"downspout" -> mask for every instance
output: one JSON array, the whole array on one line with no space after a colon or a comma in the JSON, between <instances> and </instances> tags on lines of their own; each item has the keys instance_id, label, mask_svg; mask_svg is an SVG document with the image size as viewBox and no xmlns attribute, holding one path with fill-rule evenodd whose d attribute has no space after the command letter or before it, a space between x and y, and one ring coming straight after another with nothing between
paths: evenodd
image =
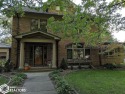
<instances>
[{"instance_id":1,"label":"downspout","mask_svg":"<svg viewBox=\"0 0 125 94\"><path fill-rule=\"evenodd\" d=\"M17 47L16 51L17 49L16 54L17 54L16 59L16 68L20 67L19 66L19 60L18 62L19 58L19 55L18 57L19 53L18 51L20 44L19 45L20 41L17 39L16 38L17 42ZM20 18L18 13L16 13L17 19L17 36L19 33L20 25L19 24L19 20Z\"/></svg>"},{"instance_id":2,"label":"downspout","mask_svg":"<svg viewBox=\"0 0 125 94\"><path fill-rule=\"evenodd\" d=\"M17 54L16 52L17 56L16 59L17 57L16 62L16 70L19 66L19 56L18 56L20 52L19 51L20 44L20 40L17 39L17 52L16 50Z\"/></svg>"}]
</instances>

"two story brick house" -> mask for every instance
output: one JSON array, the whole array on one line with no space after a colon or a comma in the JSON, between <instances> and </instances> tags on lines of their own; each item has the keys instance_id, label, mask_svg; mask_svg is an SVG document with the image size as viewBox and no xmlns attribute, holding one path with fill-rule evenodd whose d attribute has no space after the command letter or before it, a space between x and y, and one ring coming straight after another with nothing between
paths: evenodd
<instances>
[{"instance_id":1,"label":"two story brick house","mask_svg":"<svg viewBox=\"0 0 125 94\"><path fill-rule=\"evenodd\" d=\"M90 57L92 62L91 62L93 66L97 66L100 65L101 61L99 53L99 48L97 47L85 47L84 44L85 44L83 40L81 40L81 42L76 45L70 38L66 39L61 37L61 36L53 34L51 30L47 30L46 26L47 24L47 19L50 19L48 18L53 17L58 20L62 19L63 15L58 13L59 9L55 11L51 10L45 12L41 11L38 11L24 7L24 16L22 17L20 17L18 13L13 17L12 39L12 43L11 60L15 67L18 68L23 69L26 63L32 67L47 67L51 65L52 68L58 68L63 58L69 62L67 63L73 62L74 59L77 59L78 55L81 58L85 58L85 56L89 56L89 59Z\"/></svg>"}]
</instances>

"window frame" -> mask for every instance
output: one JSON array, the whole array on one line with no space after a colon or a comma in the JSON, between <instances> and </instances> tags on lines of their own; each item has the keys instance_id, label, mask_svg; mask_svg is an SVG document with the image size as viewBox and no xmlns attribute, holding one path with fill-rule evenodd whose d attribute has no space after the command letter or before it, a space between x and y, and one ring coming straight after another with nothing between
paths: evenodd
<instances>
[{"instance_id":1,"label":"window frame","mask_svg":"<svg viewBox=\"0 0 125 94\"><path fill-rule=\"evenodd\" d=\"M46 19L36 19L36 18L33 18L31 19L30 28L31 31L36 31L36 30L39 30L44 32L47 32L47 28L46 27L47 26L47 20ZM46 22L45 25L41 25L41 23L42 21ZM35 24L34 24L35 22L33 22L33 20L36 20L36 27L35 28L33 28L35 26ZM43 30L43 27L42 26L45 26ZM32 28L33 28L33 29Z\"/></svg>"}]
</instances>

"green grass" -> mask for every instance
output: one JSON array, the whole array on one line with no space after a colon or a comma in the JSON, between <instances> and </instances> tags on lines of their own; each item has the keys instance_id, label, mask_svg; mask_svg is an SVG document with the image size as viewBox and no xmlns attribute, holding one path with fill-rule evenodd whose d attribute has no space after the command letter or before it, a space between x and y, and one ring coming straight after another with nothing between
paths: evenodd
<instances>
[{"instance_id":1,"label":"green grass","mask_svg":"<svg viewBox=\"0 0 125 94\"><path fill-rule=\"evenodd\" d=\"M8 82L8 79L2 76L0 76L0 85L5 84Z\"/></svg>"},{"instance_id":2,"label":"green grass","mask_svg":"<svg viewBox=\"0 0 125 94\"><path fill-rule=\"evenodd\" d=\"M81 94L125 94L125 71L121 71L109 70L82 70L84 71L79 71L71 73L65 76L65 78L69 83L72 87L73 87Z\"/></svg>"}]
</instances>

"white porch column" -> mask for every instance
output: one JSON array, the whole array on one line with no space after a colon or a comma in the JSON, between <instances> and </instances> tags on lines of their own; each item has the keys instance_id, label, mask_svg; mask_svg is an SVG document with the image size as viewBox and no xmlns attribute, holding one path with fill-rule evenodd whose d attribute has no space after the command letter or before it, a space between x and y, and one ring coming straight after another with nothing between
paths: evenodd
<instances>
[{"instance_id":1,"label":"white porch column","mask_svg":"<svg viewBox=\"0 0 125 94\"><path fill-rule=\"evenodd\" d=\"M56 68L56 49L57 51L56 46L56 42L53 43L53 44L52 57L52 68Z\"/></svg>"},{"instance_id":2,"label":"white porch column","mask_svg":"<svg viewBox=\"0 0 125 94\"><path fill-rule=\"evenodd\" d=\"M24 67L24 42L21 42L20 45L20 60L19 65L19 69L23 69Z\"/></svg>"}]
</instances>

